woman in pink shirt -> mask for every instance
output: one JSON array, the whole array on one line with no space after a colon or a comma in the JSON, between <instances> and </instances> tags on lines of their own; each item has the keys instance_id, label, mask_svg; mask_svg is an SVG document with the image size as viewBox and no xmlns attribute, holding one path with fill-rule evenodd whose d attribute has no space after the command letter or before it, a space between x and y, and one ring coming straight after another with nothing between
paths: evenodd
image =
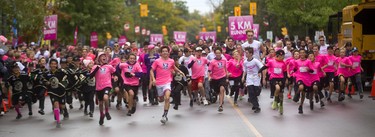
<instances>
[{"instance_id":1,"label":"woman in pink shirt","mask_svg":"<svg viewBox=\"0 0 375 137\"><path fill-rule=\"evenodd\" d=\"M340 84L339 82L339 96L338 101L343 101L345 98L345 89L347 85L346 85L351 74L350 70L351 70L353 64L352 63L348 56L347 58L346 55L346 51L345 49L341 49L340 52L340 56L336 61L337 72Z\"/></svg>"},{"instance_id":2,"label":"woman in pink shirt","mask_svg":"<svg viewBox=\"0 0 375 137\"><path fill-rule=\"evenodd\" d=\"M363 70L363 68L361 66L361 57L358 53L358 50L355 46L352 51L353 54L349 57L353 65L351 70L352 74L351 80L352 82L352 86L355 83L357 87L359 92L360 98L361 100L363 97L363 90L361 77L361 73ZM349 94L347 95L350 95L350 91Z\"/></svg>"},{"instance_id":3,"label":"woman in pink shirt","mask_svg":"<svg viewBox=\"0 0 375 137\"><path fill-rule=\"evenodd\" d=\"M287 84L288 92L287 96L289 100L290 99L292 98L291 95L292 87L294 82L294 90L296 94L297 92L298 87L295 85L297 85L295 79L295 78L292 72L294 62L300 58L299 53L299 51L298 50L294 50L293 53L293 58L290 58L285 61L287 68L287 72L288 82Z\"/></svg>"},{"instance_id":4,"label":"woman in pink shirt","mask_svg":"<svg viewBox=\"0 0 375 137\"><path fill-rule=\"evenodd\" d=\"M313 97L314 95L317 96L319 95L320 96L320 106L323 107L325 106L323 101L321 99L323 98L323 94L320 92L321 88L320 79L320 75L318 75L322 73L325 74L322 68L322 66L321 62L318 62L315 57L315 53L309 53L308 58L309 56L309 59L312 63L313 64L313 68L314 72L312 73L310 73L310 77L311 81L313 81L311 88L309 89L310 91L310 93L308 97L310 101L310 109L313 110L314 103L313 101ZM318 103L319 99L319 98L315 98ZM313 50L315 49L314 47Z\"/></svg>"},{"instance_id":5,"label":"woman in pink shirt","mask_svg":"<svg viewBox=\"0 0 375 137\"><path fill-rule=\"evenodd\" d=\"M241 81L243 70L243 60L237 51L235 51L237 50L233 51L233 59L229 60L227 64L227 69L230 76L229 75L229 80L234 82L232 83L232 85L230 81L231 87L231 91L230 95L232 96L234 93L234 105L238 106L237 105L237 101L239 94L239 89L241 86Z\"/></svg>"},{"instance_id":6,"label":"woman in pink shirt","mask_svg":"<svg viewBox=\"0 0 375 137\"><path fill-rule=\"evenodd\" d=\"M124 89L124 91L128 93L128 98L126 99L128 102L129 109L127 115L130 116L135 113L136 109L136 106L134 100L136 97L138 93L139 81L139 79L142 75L142 69L140 65L136 62L136 55L133 53L132 52L129 56L128 61L125 63L121 63L119 67L121 70L121 76L123 80L123 85L122 89Z\"/></svg>"},{"instance_id":7,"label":"woman in pink shirt","mask_svg":"<svg viewBox=\"0 0 375 137\"><path fill-rule=\"evenodd\" d=\"M307 60L307 57L306 50L302 49L301 48L299 53L300 55L300 59L295 61L293 67L294 65L294 75L296 79L298 87L298 93L296 93L293 99L293 101L298 102L300 97L300 93L302 93L301 101L298 110L299 110L298 112L299 114L303 114L303 105L305 98L305 91L311 87L312 83L312 82L310 79L310 75L309 73L313 72L313 66L310 60Z\"/></svg>"},{"instance_id":8,"label":"woman in pink shirt","mask_svg":"<svg viewBox=\"0 0 375 137\"><path fill-rule=\"evenodd\" d=\"M159 98L159 102L163 102L165 99L164 112L161 121L164 125L168 120L167 116L170 104L171 87L172 77L172 72L176 71L185 77L184 73L175 66L174 60L169 58L169 47L165 46L160 47L161 54L161 58L158 59L152 64L150 74L150 83L149 88L150 90L152 86L156 86Z\"/></svg>"},{"instance_id":9,"label":"woman in pink shirt","mask_svg":"<svg viewBox=\"0 0 375 137\"><path fill-rule=\"evenodd\" d=\"M217 47L214 51L216 57L211 61L209 65L208 70L209 76L208 74L208 79L212 88L217 93L215 94L219 94L219 106L218 111L221 112L223 111L223 107L222 106L224 102L224 94L225 88L227 81L228 76L227 65L227 61L221 57L222 55L222 50L220 47L218 49Z\"/></svg>"},{"instance_id":10,"label":"woman in pink shirt","mask_svg":"<svg viewBox=\"0 0 375 137\"><path fill-rule=\"evenodd\" d=\"M108 97L109 93L112 88L112 84L111 77L112 79L112 74L116 71L114 67L108 64L108 59L107 55L103 53L99 53L98 58L98 65L93 66L91 71L94 75L95 73L96 87L96 91L97 91L96 95L99 101L100 117L99 125L103 125L105 116L107 118L107 120L111 120L111 117L108 111L109 101L108 102ZM103 111L103 106L105 109L105 114Z\"/></svg>"},{"instance_id":11,"label":"woman in pink shirt","mask_svg":"<svg viewBox=\"0 0 375 137\"><path fill-rule=\"evenodd\" d=\"M268 72L270 76L271 91L272 89L273 91L275 96L272 105L272 109L274 109L274 110L278 108L281 115L283 114L283 91L285 84L285 77L284 73L286 70L286 65L283 60L284 60L285 53L283 50L279 50L276 52L276 56L275 59L267 61L266 67L268 67Z\"/></svg>"},{"instance_id":12,"label":"woman in pink shirt","mask_svg":"<svg viewBox=\"0 0 375 137\"><path fill-rule=\"evenodd\" d=\"M331 97L333 91L334 91L335 82L335 78L336 66L335 68L336 56L334 54L333 46L330 46L326 49L328 50L328 54L326 56L326 65L325 63L322 67L324 71L326 74L324 79L323 82L325 89L328 89L329 93L328 96L326 93L326 97L328 102L332 102L330 97Z\"/></svg>"}]
</instances>

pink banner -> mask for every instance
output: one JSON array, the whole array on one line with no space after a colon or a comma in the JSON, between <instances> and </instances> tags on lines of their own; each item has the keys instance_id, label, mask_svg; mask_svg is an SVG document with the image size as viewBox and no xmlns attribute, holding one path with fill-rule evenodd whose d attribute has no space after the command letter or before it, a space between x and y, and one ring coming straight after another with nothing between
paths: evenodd
<instances>
[{"instance_id":1,"label":"pink banner","mask_svg":"<svg viewBox=\"0 0 375 137\"><path fill-rule=\"evenodd\" d=\"M150 44L152 44L156 45L158 42L163 43L163 35L161 34L150 34Z\"/></svg>"},{"instance_id":2,"label":"pink banner","mask_svg":"<svg viewBox=\"0 0 375 137\"><path fill-rule=\"evenodd\" d=\"M98 43L97 45L98 41L98 36L96 32L92 32L90 38L90 43L91 47L96 48L98 47Z\"/></svg>"},{"instance_id":3,"label":"pink banner","mask_svg":"<svg viewBox=\"0 0 375 137\"><path fill-rule=\"evenodd\" d=\"M56 40L57 38L57 32L58 16L56 15L52 15L50 16L46 16L44 20L45 25L44 28L44 40Z\"/></svg>"},{"instance_id":4,"label":"pink banner","mask_svg":"<svg viewBox=\"0 0 375 137\"><path fill-rule=\"evenodd\" d=\"M118 40L118 44L121 46L126 44L125 43L127 42L127 40L126 36L120 36Z\"/></svg>"},{"instance_id":5,"label":"pink banner","mask_svg":"<svg viewBox=\"0 0 375 137\"><path fill-rule=\"evenodd\" d=\"M246 30L251 29L252 29L253 25L253 16L232 16L230 17L229 18L229 33L231 37L235 40L246 40L247 38L246 34Z\"/></svg>"},{"instance_id":6,"label":"pink banner","mask_svg":"<svg viewBox=\"0 0 375 137\"><path fill-rule=\"evenodd\" d=\"M176 44L184 44L186 41L186 37L187 33L185 32L178 31L174 31L174 39Z\"/></svg>"},{"instance_id":7,"label":"pink banner","mask_svg":"<svg viewBox=\"0 0 375 137\"><path fill-rule=\"evenodd\" d=\"M254 36L254 37L258 38L259 34L259 24L253 24Z\"/></svg>"},{"instance_id":8,"label":"pink banner","mask_svg":"<svg viewBox=\"0 0 375 137\"><path fill-rule=\"evenodd\" d=\"M206 40L211 39L212 39L215 44L216 40L216 37L217 39L216 32L217 31L214 31L210 32L200 32L199 34L199 38L206 41Z\"/></svg>"}]
</instances>

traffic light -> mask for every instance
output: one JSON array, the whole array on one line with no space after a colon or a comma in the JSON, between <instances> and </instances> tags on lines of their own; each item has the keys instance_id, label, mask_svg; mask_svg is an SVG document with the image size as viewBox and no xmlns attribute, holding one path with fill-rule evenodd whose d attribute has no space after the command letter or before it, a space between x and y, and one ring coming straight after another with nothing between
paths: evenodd
<instances>
[{"instance_id":1,"label":"traffic light","mask_svg":"<svg viewBox=\"0 0 375 137\"><path fill-rule=\"evenodd\" d=\"M140 7L140 16L143 17L147 17L148 15L148 5L146 4L141 4Z\"/></svg>"},{"instance_id":2,"label":"traffic light","mask_svg":"<svg viewBox=\"0 0 375 137\"><path fill-rule=\"evenodd\" d=\"M204 26L201 31L204 32L206 32L206 28Z\"/></svg>"},{"instance_id":3,"label":"traffic light","mask_svg":"<svg viewBox=\"0 0 375 137\"><path fill-rule=\"evenodd\" d=\"M221 32L221 26L217 26L217 32Z\"/></svg>"},{"instance_id":4,"label":"traffic light","mask_svg":"<svg viewBox=\"0 0 375 137\"><path fill-rule=\"evenodd\" d=\"M107 31L106 36L107 39L111 39L112 37L110 33L108 32Z\"/></svg>"},{"instance_id":5,"label":"traffic light","mask_svg":"<svg viewBox=\"0 0 375 137\"><path fill-rule=\"evenodd\" d=\"M288 36L288 31L286 27L282 27L284 28L281 28L282 32L282 35L286 36L287 34Z\"/></svg>"},{"instance_id":6,"label":"traffic light","mask_svg":"<svg viewBox=\"0 0 375 137\"><path fill-rule=\"evenodd\" d=\"M162 31L163 35L167 35L168 33L167 29L165 25L162 26Z\"/></svg>"},{"instance_id":7,"label":"traffic light","mask_svg":"<svg viewBox=\"0 0 375 137\"><path fill-rule=\"evenodd\" d=\"M250 2L250 9L249 7L250 11L249 13L251 14L249 15L256 15L257 13L257 6L256 2Z\"/></svg>"},{"instance_id":8,"label":"traffic light","mask_svg":"<svg viewBox=\"0 0 375 137\"><path fill-rule=\"evenodd\" d=\"M238 7L234 7L234 15L237 16L241 16L241 7L237 6Z\"/></svg>"}]
</instances>

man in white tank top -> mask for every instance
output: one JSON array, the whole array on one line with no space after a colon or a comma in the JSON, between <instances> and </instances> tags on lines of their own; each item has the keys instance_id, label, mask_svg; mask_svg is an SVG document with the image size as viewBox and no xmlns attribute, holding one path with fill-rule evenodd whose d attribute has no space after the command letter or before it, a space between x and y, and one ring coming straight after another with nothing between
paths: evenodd
<instances>
[{"instance_id":1,"label":"man in white tank top","mask_svg":"<svg viewBox=\"0 0 375 137\"><path fill-rule=\"evenodd\" d=\"M324 36L320 36L319 39L320 48L319 53L321 55L327 55L328 54L328 50L327 49L329 45L325 43L325 37Z\"/></svg>"},{"instance_id":2,"label":"man in white tank top","mask_svg":"<svg viewBox=\"0 0 375 137\"><path fill-rule=\"evenodd\" d=\"M242 44L242 48L244 51L246 47L252 47L254 50L253 58L254 56L254 58L260 60L258 61L262 61L266 54L265 55L266 51L265 48L262 43L258 41L253 39L254 37L254 32L251 28L250 30L246 30L247 40L246 42ZM244 58L246 58L246 55L244 55ZM261 51L262 53L262 54L260 53Z\"/></svg>"}]
</instances>

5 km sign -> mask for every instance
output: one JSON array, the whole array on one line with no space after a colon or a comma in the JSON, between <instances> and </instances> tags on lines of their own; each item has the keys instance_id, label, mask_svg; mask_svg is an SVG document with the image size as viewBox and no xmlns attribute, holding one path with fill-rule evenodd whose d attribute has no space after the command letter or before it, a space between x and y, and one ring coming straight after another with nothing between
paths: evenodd
<instances>
[{"instance_id":1,"label":"5 km sign","mask_svg":"<svg viewBox=\"0 0 375 137\"><path fill-rule=\"evenodd\" d=\"M246 30L251 29L253 29L253 16L233 16L229 17L229 32L231 37L235 40L246 40L246 33L245 35Z\"/></svg>"}]
</instances>

